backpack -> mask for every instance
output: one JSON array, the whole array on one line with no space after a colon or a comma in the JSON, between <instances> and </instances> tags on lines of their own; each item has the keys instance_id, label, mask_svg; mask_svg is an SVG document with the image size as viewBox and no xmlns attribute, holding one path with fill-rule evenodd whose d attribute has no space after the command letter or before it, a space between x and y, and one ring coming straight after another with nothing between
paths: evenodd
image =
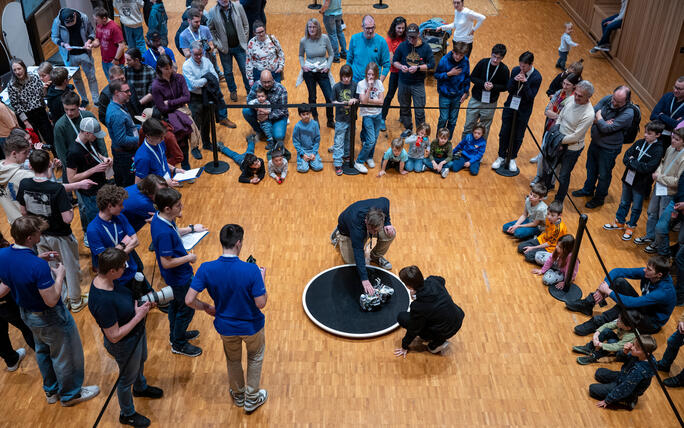
<instances>
[{"instance_id":1,"label":"backpack","mask_svg":"<svg viewBox=\"0 0 684 428\"><path fill-rule=\"evenodd\" d=\"M640 131L641 112L639 105L629 102L627 105L628 108L632 109L633 113L633 118L631 123L629 127L624 130L624 137L623 144L632 144L636 139Z\"/></svg>"}]
</instances>

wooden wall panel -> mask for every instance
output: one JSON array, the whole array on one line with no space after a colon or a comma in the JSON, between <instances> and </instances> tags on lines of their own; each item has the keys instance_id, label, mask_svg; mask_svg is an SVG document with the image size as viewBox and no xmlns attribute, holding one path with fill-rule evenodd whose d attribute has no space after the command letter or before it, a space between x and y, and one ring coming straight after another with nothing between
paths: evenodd
<instances>
[{"instance_id":1,"label":"wooden wall panel","mask_svg":"<svg viewBox=\"0 0 684 428\"><path fill-rule=\"evenodd\" d=\"M587 28L590 26L593 13L594 0L563 0L560 2L567 11L571 11L571 15L580 26Z\"/></svg>"}]
</instances>

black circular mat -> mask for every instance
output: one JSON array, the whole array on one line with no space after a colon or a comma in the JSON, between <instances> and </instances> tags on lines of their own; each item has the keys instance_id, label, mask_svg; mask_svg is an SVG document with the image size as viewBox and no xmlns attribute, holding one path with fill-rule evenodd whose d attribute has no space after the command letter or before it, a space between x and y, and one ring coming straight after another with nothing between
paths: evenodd
<instances>
[{"instance_id":1,"label":"black circular mat","mask_svg":"<svg viewBox=\"0 0 684 428\"><path fill-rule=\"evenodd\" d=\"M348 264L334 267L324 271L315 276L307 285L303 293L303 307L308 317L318 326L328 332L348 338L367 338L374 337L388 333L398 327L397 318L398 313L408 310L410 303L409 292L399 278L391 272L372 266L367 266L370 277L375 276L381 278L383 284L394 288L394 294L378 311L368 312L362 310L358 299L363 292L355 264Z\"/></svg>"}]
</instances>

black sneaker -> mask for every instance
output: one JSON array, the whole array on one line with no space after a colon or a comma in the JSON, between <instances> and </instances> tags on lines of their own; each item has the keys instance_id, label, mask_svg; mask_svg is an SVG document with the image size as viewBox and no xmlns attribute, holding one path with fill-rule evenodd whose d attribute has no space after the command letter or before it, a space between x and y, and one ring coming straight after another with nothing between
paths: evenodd
<instances>
[{"instance_id":1,"label":"black sneaker","mask_svg":"<svg viewBox=\"0 0 684 428\"><path fill-rule=\"evenodd\" d=\"M592 192L588 192L583 189L581 189L571 192L572 196L578 197L593 196L593 194Z\"/></svg>"},{"instance_id":2,"label":"black sneaker","mask_svg":"<svg viewBox=\"0 0 684 428\"><path fill-rule=\"evenodd\" d=\"M577 362L581 365L586 365L591 364L596 362L597 360L593 354L592 355L582 356L577 358Z\"/></svg>"},{"instance_id":3,"label":"black sneaker","mask_svg":"<svg viewBox=\"0 0 684 428\"><path fill-rule=\"evenodd\" d=\"M192 155L195 159L200 160L203 158L201 151L200 152L199 148L196 147L192 149L191 152Z\"/></svg>"},{"instance_id":4,"label":"black sneaker","mask_svg":"<svg viewBox=\"0 0 684 428\"><path fill-rule=\"evenodd\" d=\"M593 310L594 305L585 299L582 299L573 301L569 302L566 302L566 308L571 311L579 312L588 316L592 316Z\"/></svg>"},{"instance_id":5,"label":"black sneaker","mask_svg":"<svg viewBox=\"0 0 684 428\"><path fill-rule=\"evenodd\" d=\"M630 400L625 403L626 408L631 411L632 410L635 408L638 402L638 397L634 397L634 398Z\"/></svg>"},{"instance_id":6,"label":"black sneaker","mask_svg":"<svg viewBox=\"0 0 684 428\"><path fill-rule=\"evenodd\" d=\"M588 345L583 345L581 346L574 346L572 347L572 351L578 353L586 355L591 355L594 349L590 349Z\"/></svg>"},{"instance_id":7,"label":"black sneaker","mask_svg":"<svg viewBox=\"0 0 684 428\"><path fill-rule=\"evenodd\" d=\"M412 131L412 129L410 128L408 128L404 130L400 135L401 138L406 138L411 135Z\"/></svg>"},{"instance_id":8,"label":"black sneaker","mask_svg":"<svg viewBox=\"0 0 684 428\"><path fill-rule=\"evenodd\" d=\"M185 332L185 339L188 340L192 340L197 338L200 336L200 332L197 330L189 330Z\"/></svg>"},{"instance_id":9,"label":"black sneaker","mask_svg":"<svg viewBox=\"0 0 684 428\"><path fill-rule=\"evenodd\" d=\"M126 416L121 415L119 418L119 422L124 425L129 425L135 427L147 427L151 424L151 420L142 415L136 412L132 415Z\"/></svg>"},{"instance_id":10,"label":"black sneaker","mask_svg":"<svg viewBox=\"0 0 684 428\"><path fill-rule=\"evenodd\" d=\"M577 335L582 336L586 336L591 334L595 332L597 328L592 318L586 322L582 324L578 325L574 328L574 333Z\"/></svg>"},{"instance_id":11,"label":"black sneaker","mask_svg":"<svg viewBox=\"0 0 684 428\"><path fill-rule=\"evenodd\" d=\"M665 365L662 361L656 361L656 366L658 371L663 371L661 372L669 373L671 367L669 365Z\"/></svg>"},{"instance_id":12,"label":"black sneaker","mask_svg":"<svg viewBox=\"0 0 684 428\"><path fill-rule=\"evenodd\" d=\"M684 372L676 376L667 378L663 380L663 384L667 386L672 388L677 387L684 387Z\"/></svg>"},{"instance_id":13,"label":"black sneaker","mask_svg":"<svg viewBox=\"0 0 684 428\"><path fill-rule=\"evenodd\" d=\"M153 399L158 399L163 397L163 390L160 388L148 385L147 388L141 391L137 391L133 388L133 397L141 397Z\"/></svg>"},{"instance_id":14,"label":"black sneaker","mask_svg":"<svg viewBox=\"0 0 684 428\"><path fill-rule=\"evenodd\" d=\"M177 348L172 346L172 351L174 354L178 354L187 356L192 357L196 357L202 354L202 349L193 345L186 343L181 348Z\"/></svg>"},{"instance_id":15,"label":"black sneaker","mask_svg":"<svg viewBox=\"0 0 684 428\"><path fill-rule=\"evenodd\" d=\"M585 207L590 209L597 208L603 205L605 200L597 198L593 198L585 204Z\"/></svg>"}]
</instances>

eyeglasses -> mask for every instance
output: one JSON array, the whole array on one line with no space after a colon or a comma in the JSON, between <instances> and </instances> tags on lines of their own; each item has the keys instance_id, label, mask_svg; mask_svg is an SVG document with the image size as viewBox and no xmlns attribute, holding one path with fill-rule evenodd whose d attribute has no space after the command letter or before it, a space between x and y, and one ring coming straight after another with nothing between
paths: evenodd
<instances>
[{"instance_id":1,"label":"eyeglasses","mask_svg":"<svg viewBox=\"0 0 684 428\"><path fill-rule=\"evenodd\" d=\"M374 26L370 26L372 27L364 27L364 30L367 31L371 31L375 30L376 27Z\"/></svg>"},{"instance_id":2,"label":"eyeglasses","mask_svg":"<svg viewBox=\"0 0 684 428\"><path fill-rule=\"evenodd\" d=\"M124 90L122 89L117 92L130 93L131 93L131 89L130 88L126 90Z\"/></svg>"}]
</instances>

